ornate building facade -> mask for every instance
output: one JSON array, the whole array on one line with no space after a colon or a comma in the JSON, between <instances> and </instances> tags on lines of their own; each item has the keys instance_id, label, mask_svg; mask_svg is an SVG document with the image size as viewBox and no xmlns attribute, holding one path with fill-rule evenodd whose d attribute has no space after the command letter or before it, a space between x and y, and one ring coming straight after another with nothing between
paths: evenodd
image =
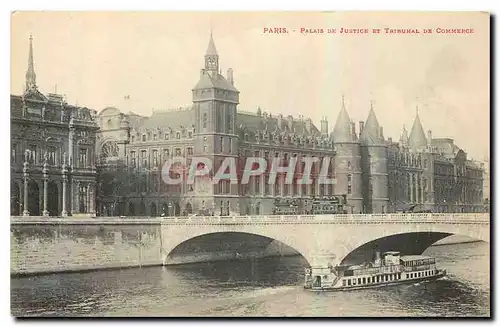
<instances>
[{"instance_id":1,"label":"ornate building facade","mask_svg":"<svg viewBox=\"0 0 500 327\"><path fill-rule=\"evenodd\" d=\"M149 117L125 112L109 106L95 116L88 109L72 107L62 101L54 102L52 95L40 102L60 115L54 120L32 115L30 110L17 108L32 108L34 101L28 87L24 96L12 98L13 152L18 159L13 164L13 180L19 189L33 180L40 190L43 181L54 182L59 192L57 210L46 209L50 212L61 212L64 202L72 213L97 211L99 215L171 216L194 213L219 215L238 214L248 215L307 212L305 206L314 207L317 199L343 199L342 213L378 213L413 210L448 211L483 211L483 170L449 139L433 138L430 131L426 137L417 112L410 136L404 127L399 143L385 138L372 102L366 122L359 122L359 130L350 118L343 98L335 125L330 133L327 118L323 118L318 129L309 118L273 115L258 108L253 112L238 111L239 94L231 67L223 77L219 64L219 56L211 35L198 81L192 89L192 104L178 109L153 112ZM306 170L300 159L304 157L328 158L330 164L326 175L337 180L335 184L319 184L320 164L312 166L312 185L286 184L283 175L278 175L276 184L268 184L269 173L251 177L248 184L223 180L214 186L208 179L198 178L194 184L183 183L170 185L163 182L161 175L164 162L172 157L185 157L188 166L193 156L209 158L213 163L212 171L217 171L225 158L235 158L238 167L243 167L248 157L264 158L269 166L277 157L283 167L292 159L300 160L295 171L294 182ZM20 134L22 124L41 127L59 134L55 157L60 161L40 160L31 163L29 154L23 162L18 153L30 149L35 132L28 138ZM37 140L38 148L52 158L47 146ZM18 196L20 213L24 210L21 191ZM171 177L178 177L183 172L169 171ZM60 195L65 188L67 184L66 202ZM39 203L54 203L39 196ZM87 157L83 160L84 149L88 144ZM63 152L70 154L65 165ZM82 206L82 193L88 204ZM43 208L40 204L30 204L34 208ZM49 191L38 194L56 194Z\"/></svg>"},{"instance_id":2,"label":"ornate building facade","mask_svg":"<svg viewBox=\"0 0 500 327\"><path fill-rule=\"evenodd\" d=\"M87 108L70 105L64 101L63 96L56 94L43 94L38 90L34 66L32 38L30 36L28 66L25 90L22 95L11 95L11 215L42 216L95 215L95 194L96 178L95 153L97 125L94 119L96 112Z\"/></svg>"}]
</instances>

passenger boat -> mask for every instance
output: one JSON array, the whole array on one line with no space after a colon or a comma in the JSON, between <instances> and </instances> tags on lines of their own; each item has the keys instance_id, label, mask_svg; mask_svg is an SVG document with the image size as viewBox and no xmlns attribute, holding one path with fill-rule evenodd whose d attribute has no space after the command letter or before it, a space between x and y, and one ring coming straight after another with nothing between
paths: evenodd
<instances>
[{"instance_id":1,"label":"passenger boat","mask_svg":"<svg viewBox=\"0 0 500 327\"><path fill-rule=\"evenodd\" d=\"M337 291L376 287L406 283L416 282L441 278L446 275L446 270L440 270L436 268L435 258L421 255L400 255L400 252L394 251L384 252L381 260L379 251L377 252L374 261L359 265L341 266L326 268L306 268L305 281L304 288L312 290Z\"/></svg>"}]
</instances>

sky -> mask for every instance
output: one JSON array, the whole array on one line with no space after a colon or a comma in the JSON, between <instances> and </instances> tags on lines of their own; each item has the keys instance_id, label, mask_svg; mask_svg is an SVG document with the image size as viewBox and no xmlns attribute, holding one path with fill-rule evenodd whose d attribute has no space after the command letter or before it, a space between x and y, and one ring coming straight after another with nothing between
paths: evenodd
<instances>
[{"instance_id":1,"label":"sky","mask_svg":"<svg viewBox=\"0 0 500 327\"><path fill-rule=\"evenodd\" d=\"M92 108L98 111L110 106L148 116L152 111L190 105L191 90L198 80L211 30L220 58L220 66L225 76L227 68L233 68L235 85L240 92L239 110L256 112L258 106L267 113L310 117L318 127L322 116L327 116L331 132L340 109L342 94L351 119L357 123L367 118L372 100L378 121L384 128L384 136L399 140L403 124L410 132L417 110L425 131L432 130L433 137L450 137L474 159L483 160L490 150L490 82L489 15L484 13L459 13L309 12L199 13L179 12L16 12L11 15L11 94L22 94L28 60L29 34L33 35L35 70L39 89L44 93L55 92L65 94L68 102ZM453 28L474 28L473 34L339 34L300 34L300 28L357 28L385 28L397 28ZM265 34L264 28L288 28L287 34Z\"/></svg>"}]
</instances>

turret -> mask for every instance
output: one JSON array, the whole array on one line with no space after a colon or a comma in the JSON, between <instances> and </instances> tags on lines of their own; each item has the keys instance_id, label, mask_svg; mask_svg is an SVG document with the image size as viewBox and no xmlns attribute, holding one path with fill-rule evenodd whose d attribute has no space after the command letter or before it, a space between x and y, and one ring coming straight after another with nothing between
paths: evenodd
<instances>
[{"instance_id":1,"label":"turret","mask_svg":"<svg viewBox=\"0 0 500 327\"><path fill-rule=\"evenodd\" d=\"M418 106L417 108L416 115L412 128L409 138L408 143L409 146L412 151L419 152L423 150L428 146L428 142L425 136L424 130L420 121L418 111Z\"/></svg>"},{"instance_id":2,"label":"turret","mask_svg":"<svg viewBox=\"0 0 500 327\"><path fill-rule=\"evenodd\" d=\"M334 162L335 168L336 183L334 186L334 195L347 195L347 209L348 213L362 213L361 176L361 167L360 146L355 129L355 125L351 120L346 109L344 96L342 96L341 109L338 116L331 135L336 151Z\"/></svg>"},{"instance_id":3,"label":"turret","mask_svg":"<svg viewBox=\"0 0 500 327\"><path fill-rule=\"evenodd\" d=\"M388 196L387 147L383 135L383 129L379 124L375 114L373 101L372 100L369 114L360 137L362 169L363 173L362 182L364 205L364 211L367 213L383 213L388 211Z\"/></svg>"}]
</instances>

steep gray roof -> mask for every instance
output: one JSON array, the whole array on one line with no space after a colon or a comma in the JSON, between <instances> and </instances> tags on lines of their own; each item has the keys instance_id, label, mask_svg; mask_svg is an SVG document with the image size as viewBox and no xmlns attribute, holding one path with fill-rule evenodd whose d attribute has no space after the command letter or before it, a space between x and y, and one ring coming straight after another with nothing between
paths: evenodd
<instances>
[{"instance_id":1,"label":"steep gray roof","mask_svg":"<svg viewBox=\"0 0 500 327\"><path fill-rule=\"evenodd\" d=\"M300 135L302 134L307 135L314 135L320 133L317 127L311 122L310 131L309 133L306 126L307 121L305 120L294 118L291 124L291 129L289 123L290 118L284 117L282 119L281 128L279 128L278 117L274 116L261 116L249 113L242 112L238 112L236 122L239 130L253 133L257 131L265 131L272 132L276 131L288 133L294 133Z\"/></svg>"},{"instance_id":2,"label":"steep gray roof","mask_svg":"<svg viewBox=\"0 0 500 327\"><path fill-rule=\"evenodd\" d=\"M177 110L163 111L154 111L150 117L143 117L129 112L128 118L129 122L132 127L138 131L148 129L152 129L157 127L163 129L169 127L173 129L177 129L181 126L188 127L194 124L195 118L194 114L194 110L190 107Z\"/></svg>"},{"instance_id":3,"label":"steep gray roof","mask_svg":"<svg viewBox=\"0 0 500 327\"><path fill-rule=\"evenodd\" d=\"M342 105L334 127L333 131L331 135L333 138L334 143L352 142L356 142L357 138L356 133L353 133L352 128L352 123L350 118L348 114L343 101L342 100Z\"/></svg>"},{"instance_id":4,"label":"steep gray roof","mask_svg":"<svg viewBox=\"0 0 500 327\"><path fill-rule=\"evenodd\" d=\"M218 56L218 55L213 38L212 32L210 35L210 38L207 50L205 55L208 56Z\"/></svg>"},{"instance_id":5,"label":"steep gray roof","mask_svg":"<svg viewBox=\"0 0 500 327\"><path fill-rule=\"evenodd\" d=\"M203 89L215 88L237 92L239 91L219 73L217 73L216 76L211 76L211 74L206 71L203 71L198 82L194 88L194 90Z\"/></svg>"},{"instance_id":6,"label":"steep gray roof","mask_svg":"<svg viewBox=\"0 0 500 327\"><path fill-rule=\"evenodd\" d=\"M373 106L370 111L362 132L361 131L360 140L363 144L370 145L383 144L384 140L381 134L380 127L374 111Z\"/></svg>"},{"instance_id":7,"label":"steep gray roof","mask_svg":"<svg viewBox=\"0 0 500 327\"><path fill-rule=\"evenodd\" d=\"M419 116L417 111L417 114L413 124L408 143L410 147L411 148L415 150L418 149L425 148L427 145L427 140L425 136L424 130L420 121Z\"/></svg>"}]
</instances>

